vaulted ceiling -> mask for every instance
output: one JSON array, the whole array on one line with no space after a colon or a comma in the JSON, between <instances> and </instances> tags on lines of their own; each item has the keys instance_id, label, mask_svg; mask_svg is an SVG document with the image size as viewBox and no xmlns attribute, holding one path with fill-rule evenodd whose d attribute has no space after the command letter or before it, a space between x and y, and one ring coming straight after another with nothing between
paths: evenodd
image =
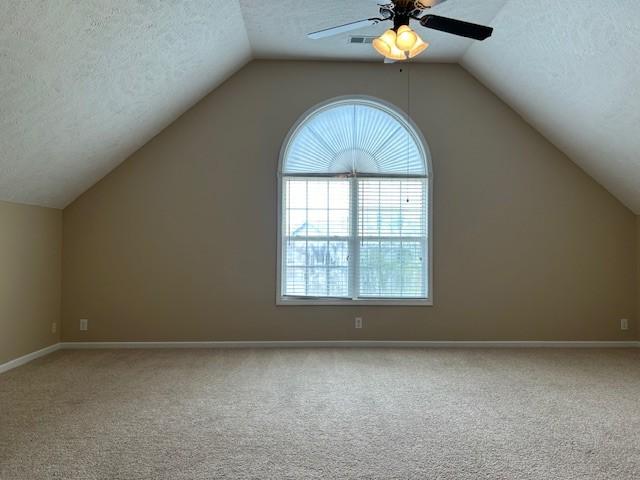
<instances>
[{"instance_id":1,"label":"vaulted ceiling","mask_svg":"<svg viewBox=\"0 0 640 480\"><path fill-rule=\"evenodd\" d=\"M495 32L490 41L472 45L463 58L462 65L485 84L587 172L636 213L640 213L640 45L640 1L636 0L509 0L493 21Z\"/></svg>"},{"instance_id":2,"label":"vaulted ceiling","mask_svg":"<svg viewBox=\"0 0 640 480\"><path fill-rule=\"evenodd\" d=\"M238 1L224 0L107 0L2 0L0 6L0 199L54 207L64 207L144 144L251 58L251 51Z\"/></svg>"},{"instance_id":3,"label":"vaulted ceiling","mask_svg":"<svg viewBox=\"0 0 640 480\"><path fill-rule=\"evenodd\" d=\"M252 58L380 61L369 45L348 45L348 34L321 41L307 40L307 32L375 15L376 0L186 0L133 2L129 0L59 0L53 3L34 0L8 0L0 3L0 199L63 208ZM564 152L636 213L640 213L640 71L636 64L640 42L640 3L636 0L535 0L449 0L435 9L433 13L495 26L494 36L482 44L430 30L423 35L432 45L418 60L429 62L458 62L484 83ZM385 30L380 24L361 33L372 36Z\"/></svg>"}]
</instances>

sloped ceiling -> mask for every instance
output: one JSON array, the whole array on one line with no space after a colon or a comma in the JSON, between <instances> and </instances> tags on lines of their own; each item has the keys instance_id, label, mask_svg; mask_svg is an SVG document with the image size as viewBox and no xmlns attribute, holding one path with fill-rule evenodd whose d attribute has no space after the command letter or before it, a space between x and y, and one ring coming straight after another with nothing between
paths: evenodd
<instances>
[{"instance_id":1,"label":"sloped ceiling","mask_svg":"<svg viewBox=\"0 0 640 480\"><path fill-rule=\"evenodd\" d=\"M74 1L7 0L0 3L0 199L63 208L252 58L380 61L370 46L348 45L348 34L320 41L307 40L305 33L376 14L376 0L146 0ZM640 211L640 70L636 66L640 32L640 3L636 0L536 0L449 0L435 9L434 13L495 26L494 37L480 44L431 30L422 30L431 47L418 60L429 62L459 62L470 71L636 213ZM381 25L361 32L370 36L384 31Z\"/></svg>"},{"instance_id":2,"label":"sloped ceiling","mask_svg":"<svg viewBox=\"0 0 640 480\"><path fill-rule=\"evenodd\" d=\"M569 1L547 0L509 0L492 23L496 31L490 42L472 44L461 64L520 113L531 124L637 214L640 214L640 38L640 0L575 0Z\"/></svg>"},{"instance_id":3,"label":"sloped ceiling","mask_svg":"<svg viewBox=\"0 0 640 480\"><path fill-rule=\"evenodd\" d=\"M81 0L3 0L0 4L0 199L54 207L64 207L249 60L250 47L238 1L218 0Z\"/></svg>"}]
</instances>

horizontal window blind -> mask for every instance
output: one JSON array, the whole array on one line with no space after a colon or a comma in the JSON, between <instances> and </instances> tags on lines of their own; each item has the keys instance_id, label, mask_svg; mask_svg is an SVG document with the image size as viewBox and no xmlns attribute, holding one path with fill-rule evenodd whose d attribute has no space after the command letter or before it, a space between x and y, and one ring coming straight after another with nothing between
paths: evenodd
<instances>
[{"instance_id":1,"label":"horizontal window blind","mask_svg":"<svg viewBox=\"0 0 640 480\"><path fill-rule=\"evenodd\" d=\"M426 209L426 179L359 179L358 187L359 296L379 298L422 298L426 296L426 250L427 240Z\"/></svg>"},{"instance_id":2,"label":"horizontal window blind","mask_svg":"<svg viewBox=\"0 0 640 480\"><path fill-rule=\"evenodd\" d=\"M427 180L423 178L315 178L285 177L283 181L283 193L282 295L292 297L369 299L373 298L418 299L427 297Z\"/></svg>"},{"instance_id":3,"label":"horizontal window blind","mask_svg":"<svg viewBox=\"0 0 640 480\"><path fill-rule=\"evenodd\" d=\"M350 298L351 205L351 182L347 179L285 179L284 183L283 268L282 275L284 295L307 297L333 297Z\"/></svg>"}]
</instances>

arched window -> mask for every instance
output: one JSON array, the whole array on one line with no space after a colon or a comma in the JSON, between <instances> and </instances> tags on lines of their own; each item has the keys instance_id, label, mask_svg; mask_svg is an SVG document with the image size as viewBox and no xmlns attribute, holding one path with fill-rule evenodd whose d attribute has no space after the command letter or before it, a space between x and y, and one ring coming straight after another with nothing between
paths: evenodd
<instances>
[{"instance_id":1,"label":"arched window","mask_svg":"<svg viewBox=\"0 0 640 480\"><path fill-rule=\"evenodd\" d=\"M431 273L430 199L431 173L429 153L422 136L405 114L386 104L369 98L351 97L337 99L317 107L303 116L290 133L282 149L279 172L280 202L279 207L278 304L431 304Z\"/></svg>"}]
</instances>

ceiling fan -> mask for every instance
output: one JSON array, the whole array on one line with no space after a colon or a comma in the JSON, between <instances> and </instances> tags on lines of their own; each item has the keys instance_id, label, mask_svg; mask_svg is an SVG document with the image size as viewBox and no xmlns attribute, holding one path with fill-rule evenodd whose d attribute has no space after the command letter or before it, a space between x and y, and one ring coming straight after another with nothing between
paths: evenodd
<instances>
[{"instance_id":1,"label":"ceiling fan","mask_svg":"<svg viewBox=\"0 0 640 480\"><path fill-rule=\"evenodd\" d=\"M320 39L371 26L388 21L393 22L393 28L386 31L378 38L373 41L373 48L385 57L385 62L401 61L417 56L429 46L410 26L411 20L416 20L424 27L480 41L484 40L492 35L493 28L463 21L425 13L425 11L442 3L447 0L388 0L388 3L381 3L386 0L372 0L378 3L380 16L353 22L307 34L310 39Z\"/></svg>"}]
</instances>

